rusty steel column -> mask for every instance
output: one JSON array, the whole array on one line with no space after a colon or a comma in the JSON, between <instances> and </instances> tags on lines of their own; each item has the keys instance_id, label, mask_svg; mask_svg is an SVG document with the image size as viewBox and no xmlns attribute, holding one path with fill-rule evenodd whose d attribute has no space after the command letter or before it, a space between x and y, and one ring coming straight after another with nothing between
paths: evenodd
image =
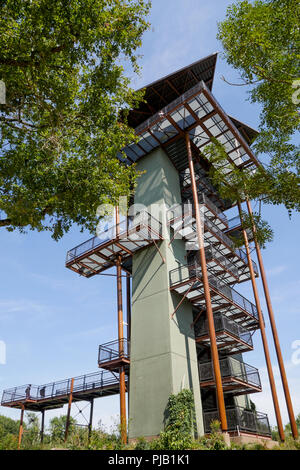
<instances>
[{"instance_id":1,"label":"rusty steel column","mask_svg":"<svg viewBox=\"0 0 300 470\"><path fill-rule=\"evenodd\" d=\"M71 407L73 398L74 379L74 378L71 379L70 393L69 398L67 415L65 433L65 443L66 441L68 436L70 420Z\"/></svg>"},{"instance_id":2,"label":"rusty steel column","mask_svg":"<svg viewBox=\"0 0 300 470\"><path fill-rule=\"evenodd\" d=\"M23 431L23 425L24 415L25 407L22 403L21 408L21 412L19 428L18 445L18 450L20 450L21 443L22 439Z\"/></svg>"},{"instance_id":3,"label":"rusty steel column","mask_svg":"<svg viewBox=\"0 0 300 470\"><path fill-rule=\"evenodd\" d=\"M189 166L195 210L197 234L199 247L200 261L201 267L206 309L208 324L211 347L211 352L216 388L218 406L222 432L227 432L227 421L225 405L222 382L216 337L213 314L207 270L205 253L199 206L198 196L195 178L194 167L189 136L187 132L185 135Z\"/></svg>"},{"instance_id":4,"label":"rusty steel column","mask_svg":"<svg viewBox=\"0 0 300 470\"><path fill-rule=\"evenodd\" d=\"M43 443L44 437L44 422L45 414L45 410L42 410L41 415L42 413L41 422L41 426L40 437L41 443Z\"/></svg>"},{"instance_id":5,"label":"rusty steel column","mask_svg":"<svg viewBox=\"0 0 300 470\"><path fill-rule=\"evenodd\" d=\"M287 378L282 354L275 320L271 299L270 295L265 271L261 252L260 247L255 237L256 229L253 218L252 218L253 214L251 204L248 198L246 201L249 215L252 219L252 232L253 231L257 257L260 269L260 272L267 306L272 332L276 351L281 377L282 383L284 391L291 427L292 432L294 439L298 439L298 431L294 413Z\"/></svg>"},{"instance_id":6,"label":"rusty steel column","mask_svg":"<svg viewBox=\"0 0 300 470\"><path fill-rule=\"evenodd\" d=\"M252 286L255 299L256 306L258 314L259 326L261 333L262 340L265 356L269 379L272 395L275 413L277 422L278 430L281 441L285 441L285 438L279 405L272 366L270 356L268 344L265 330L265 326L258 293L252 261L250 251L247 233L244 227L242 230L244 239L248 262ZM243 220L242 211L240 202L238 202L238 207L241 223Z\"/></svg>"},{"instance_id":7,"label":"rusty steel column","mask_svg":"<svg viewBox=\"0 0 300 470\"><path fill-rule=\"evenodd\" d=\"M117 275L117 295L118 317L118 330L119 352L119 356L122 357L124 353L124 343L123 320L123 310L122 287L122 278L121 257L119 256L116 261ZM125 374L125 367L121 366L119 369L119 379L120 401L120 424L121 440L125 445L127 441L126 420L126 397ZM119 209L120 208L116 207L116 236L118 239L119 233L119 225L120 221L119 216Z\"/></svg>"}]
</instances>

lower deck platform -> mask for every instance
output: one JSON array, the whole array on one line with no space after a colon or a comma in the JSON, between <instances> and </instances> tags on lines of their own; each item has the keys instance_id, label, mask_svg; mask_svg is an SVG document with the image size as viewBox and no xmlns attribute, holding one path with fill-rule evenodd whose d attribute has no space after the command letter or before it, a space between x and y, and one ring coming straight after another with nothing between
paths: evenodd
<instances>
[{"instance_id":1,"label":"lower deck platform","mask_svg":"<svg viewBox=\"0 0 300 470\"><path fill-rule=\"evenodd\" d=\"M71 386L72 378L64 380L50 383L43 385L37 386L29 384L11 389L4 390L2 397L1 404L3 406L20 409L23 408L30 411L37 411L48 410L62 407L69 402L69 398L71 393ZM90 401L97 398L119 394L119 379L118 375L107 371L97 371L97 372L75 377L72 395L72 401Z\"/></svg>"}]
</instances>

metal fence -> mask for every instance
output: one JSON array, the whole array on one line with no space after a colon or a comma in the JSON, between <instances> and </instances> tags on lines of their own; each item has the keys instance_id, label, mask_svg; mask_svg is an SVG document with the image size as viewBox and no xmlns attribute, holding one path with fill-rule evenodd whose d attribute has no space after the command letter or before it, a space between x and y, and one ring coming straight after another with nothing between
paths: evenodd
<instances>
[{"instance_id":1,"label":"metal fence","mask_svg":"<svg viewBox=\"0 0 300 470\"><path fill-rule=\"evenodd\" d=\"M226 408L226 412L228 428L228 431L239 432L247 432L265 436L271 436L271 430L267 414L259 412L253 411L240 407L235 407L231 408ZM204 424L204 428L206 433L211 433L211 425L212 421L219 420L219 415L217 410L203 412Z\"/></svg>"},{"instance_id":2,"label":"metal fence","mask_svg":"<svg viewBox=\"0 0 300 470\"><path fill-rule=\"evenodd\" d=\"M71 378L38 386L29 384L5 390L3 392L1 404L29 400L39 401L40 400L68 395L71 389ZM74 378L74 382L73 393L86 391L117 384L119 383L118 378L116 377L108 371L97 371L97 372L75 377Z\"/></svg>"},{"instance_id":3,"label":"metal fence","mask_svg":"<svg viewBox=\"0 0 300 470\"><path fill-rule=\"evenodd\" d=\"M106 362L110 362L116 360L120 358L128 359L129 361L130 355L130 342L126 339L120 339L103 344L99 346L98 361L99 364L102 364Z\"/></svg>"},{"instance_id":4,"label":"metal fence","mask_svg":"<svg viewBox=\"0 0 300 470\"><path fill-rule=\"evenodd\" d=\"M243 327L238 324L232 320L229 320L225 315L221 314L215 314L214 317L215 331L217 332L222 331L226 331L240 339L251 347L253 346L252 337L251 333L250 333ZM196 338L200 338L201 336L205 336L209 333L208 322L206 318L201 326L195 325L195 334Z\"/></svg>"},{"instance_id":5,"label":"metal fence","mask_svg":"<svg viewBox=\"0 0 300 470\"><path fill-rule=\"evenodd\" d=\"M255 387L261 388L261 384L260 377L258 370L254 367L247 364L232 357L227 357L220 360L220 366L221 374L222 378L231 377L235 378ZM212 362L208 362L204 363L200 363L199 368L200 382L206 382L214 379L213 365Z\"/></svg>"}]
</instances>

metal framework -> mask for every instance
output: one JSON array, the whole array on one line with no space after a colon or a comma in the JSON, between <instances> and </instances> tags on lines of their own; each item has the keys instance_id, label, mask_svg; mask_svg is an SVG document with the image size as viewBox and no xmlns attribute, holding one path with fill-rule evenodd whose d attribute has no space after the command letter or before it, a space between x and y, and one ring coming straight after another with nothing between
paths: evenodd
<instances>
[{"instance_id":1,"label":"metal framework","mask_svg":"<svg viewBox=\"0 0 300 470\"><path fill-rule=\"evenodd\" d=\"M118 157L125 165L131 165L161 146L179 174L182 204L174 205L167 214L171 245L177 237L186 241L187 263L169 272L169 289L180 295L180 300L171 317L177 312L183 301L190 301L194 307L194 321L192 325L198 353L200 388L206 393L215 392L217 409L205 409L203 413L205 432L209 433L211 420L220 419L222 431L232 434L240 432L270 437L270 426L266 415L246 408L225 406L225 397L262 391L258 370L241 361L240 353L253 350L252 335L257 329L261 331L280 437L284 441L284 436L272 368L270 362L264 322L257 291L258 268L250 255L249 241L254 240L292 429L294 438L298 435L261 254L255 239L255 225L250 231L243 228L241 214L229 220L223 212L234 205L232 201L223 200L209 178L208 172L212 165L217 165L211 155L209 144L215 139L224 146L228 158L221 166L225 178L232 170L232 166L247 171L254 171L260 164L249 146L257 134L253 129L226 114L211 92L216 62L215 53L147 86L144 102L129 112L128 122L135 130L138 140L120 151ZM132 256L140 250L153 246L165 261L159 246L163 239L161 222L146 211L142 211L120 222L119 213L116 208L116 224L67 252L66 267L85 277L97 275L116 265L116 285L118 312L118 339L99 346L98 366L106 370L40 386L28 385L3 391L1 405L21 409L19 447L22 436L24 410L30 410L42 412L41 440L43 439L45 411L68 404L67 435L72 403L82 400L90 402L89 436L91 432L94 399L102 396L120 394L121 441L126 442L126 411L125 392L129 395L130 365L131 286L130 279ZM251 279L255 304L244 297L235 289L235 285ZM124 334L122 277L126 277L127 338ZM244 237L246 251L236 248L230 236L239 234ZM249 201L246 201L251 216L252 210Z\"/></svg>"}]
</instances>

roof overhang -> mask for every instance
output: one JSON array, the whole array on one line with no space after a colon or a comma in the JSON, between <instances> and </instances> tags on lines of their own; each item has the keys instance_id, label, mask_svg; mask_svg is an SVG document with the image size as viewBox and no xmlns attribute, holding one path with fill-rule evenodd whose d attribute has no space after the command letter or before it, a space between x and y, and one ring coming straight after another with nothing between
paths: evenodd
<instances>
[{"instance_id":1,"label":"roof overhang","mask_svg":"<svg viewBox=\"0 0 300 470\"><path fill-rule=\"evenodd\" d=\"M193 63L179 70L147 85L140 90L145 89L144 102L141 103L138 108L130 110L127 120L129 125L134 128L138 126L149 117L150 117L162 108L170 103L193 87L201 81L204 81L209 90L212 90L217 58L217 52Z\"/></svg>"},{"instance_id":2,"label":"roof overhang","mask_svg":"<svg viewBox=\"0 0 300 470\"><path fill-rule=\"evenodd\" d=\"M184 93L142 122L135 130L140 139L137 143L132 144L123 149L126 155L125 161L130 164L135 162L159 146L164 149L179 171L187 167L187 155L184 140L186 132L190 136L193 152L203 158L205 149L211 142L213 138L218 140L223 146L227 155L227 162L222 167L225 174L231 173L233 165L239 168L245 168L258 167L260 164L249 146L251 136L247 134L247 127L238 121L230 118L217 101L203 80ZM118 155L122 160L122 154ZM243 136L242 130L246 132Z\"/></svg>"}]
</instances>

